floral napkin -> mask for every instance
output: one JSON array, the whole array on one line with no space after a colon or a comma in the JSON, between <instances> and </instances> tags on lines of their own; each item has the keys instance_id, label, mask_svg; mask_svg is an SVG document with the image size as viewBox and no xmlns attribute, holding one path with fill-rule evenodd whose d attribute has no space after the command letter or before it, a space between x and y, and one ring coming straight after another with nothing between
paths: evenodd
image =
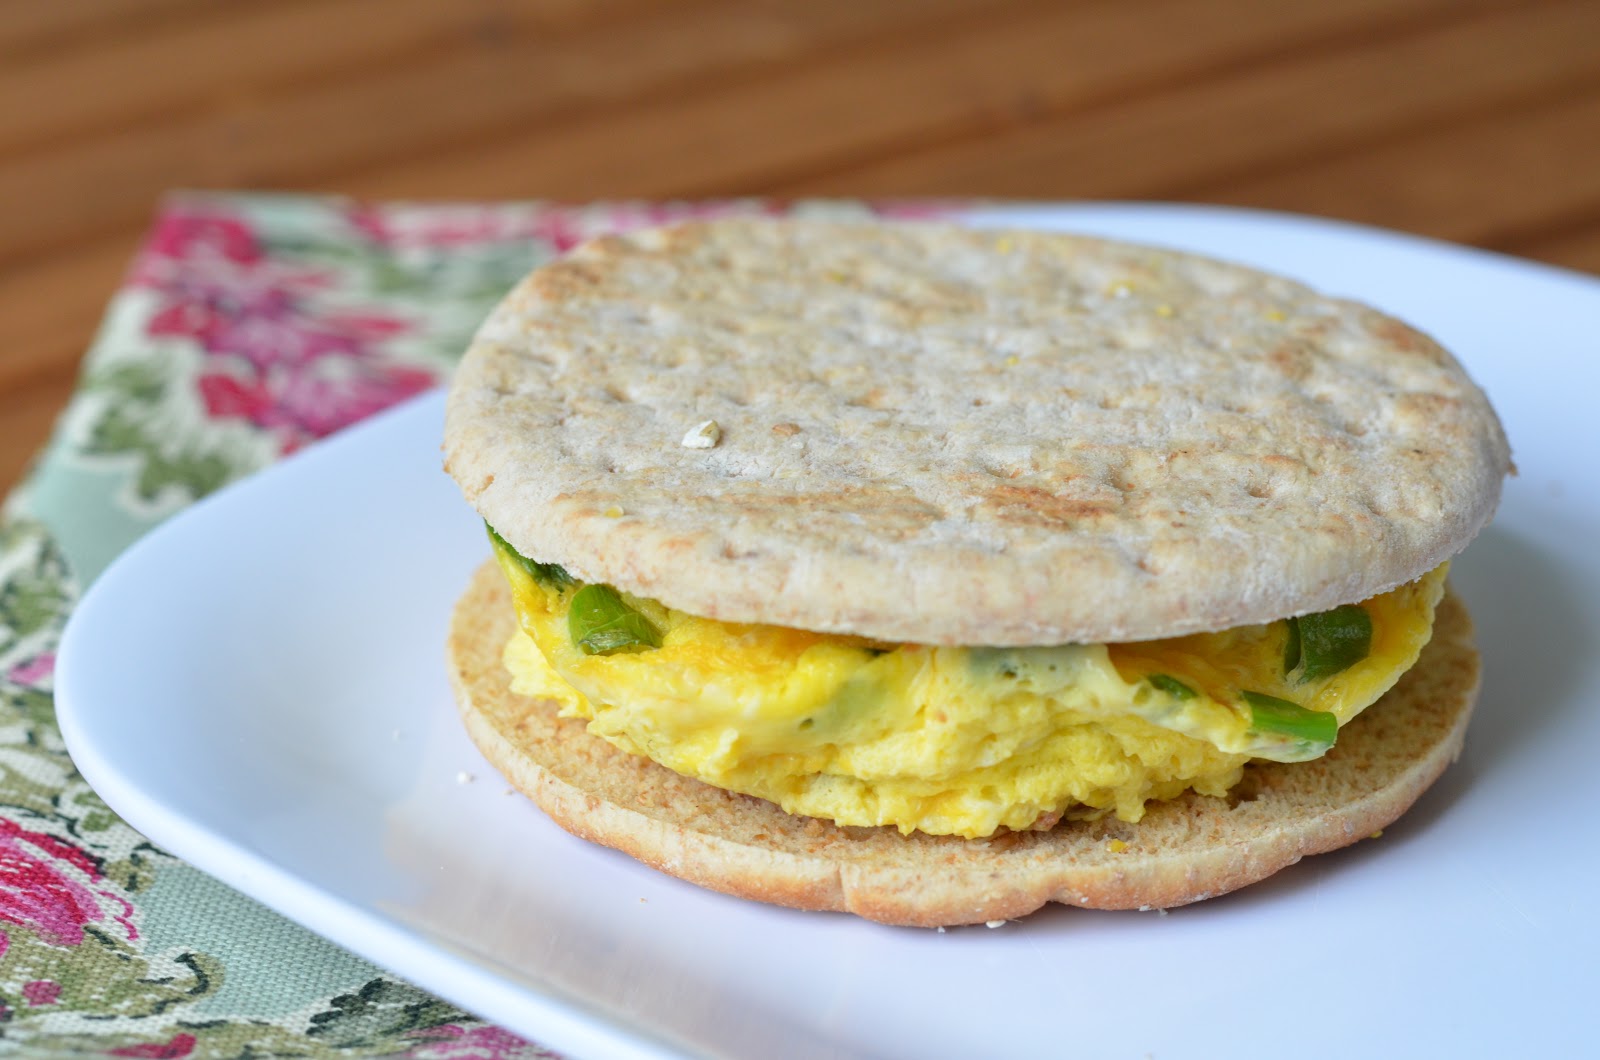
<instances>
[{"instance_id":1,"label":"floral napkin","mask_svg":"<svg viewBox=\"0 0 1600 1060\"><path fill-rule=\"evenodd\" d=\"M189 1057L390 1057L508 1060L556 1055L477 1019L335 947L151 845L107 808L72 767L53 716L52 677L55 647L77 594L122 550L150 527L224 484L442 381L481 317L526 270L592 235L689 217L732 213L930 216L957 204L734 201L684 204L359 204L336 199L185 193L168 200L110 307L54 436L26 483L6 501L0 520L0 1050L44 1056Z\"/></svg>"}]
</instances>

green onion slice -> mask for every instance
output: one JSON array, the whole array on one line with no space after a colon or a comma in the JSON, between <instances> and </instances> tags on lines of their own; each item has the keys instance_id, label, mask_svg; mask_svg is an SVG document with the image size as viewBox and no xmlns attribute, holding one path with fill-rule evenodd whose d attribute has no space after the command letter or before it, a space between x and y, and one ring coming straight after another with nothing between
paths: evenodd
<instances>
[{"instance_id":1,"label":"green onion slice","mask_svg":"<svg viewBox=\"0 0 1600 1060\"><path fill-rule=\"evenodd\" d=\"M541 586L559 593L579 583L561 565L540 563L522 555L514 548L485 521L485 527L494 547L500 550L518 564Z\"/></svg>"},{"instance_id":2,"label":"green onion slice","mask_svg":"<svg viewBox=\"0 0 1600 1060\"><path fill-rule=\"evenodd\" d=\"M1328 611L1299 617L1296 621L1300 650L1298 682L1302 684L1338 674L1364 659L1370 653L1373 631L1372 621L1367 611L1359 605L1347 605Z\"/></svg>"},{"instance_id":3,"label":"green onion slice","mask_svg":"<svg viewBox=\"0 0 1600 1060\"><path fill-rule=\"evenodd\" d=\"M1302 642L1299 621L1295 616L1286 620L1287 634L1283 658L1283 672L1286 676L1300 664L1302 653Z\"/></svg>"},{"instance_id":4,"label":"green onion slice","mask_svg":"<svg viewBox=\"0 0 1600 1060\"><path fill-rule=\"evenodd\" d=\"M661 647L661 634L647 618L623 601L615 589L602 584L587 584L575 593L569 606L568 619L569 632L574 645L588 655L604 655L653 649Z\"/></svg>"},{"instance_id":5,"label":"green onion slice","mask_svg":"<svg viewBox=\"0 0 1600 1060\"><path fill-rule=\"evenodd\" d=\"M1188 700L1193 699L1198 695L1192 687L1167 674L1154 673L1146 675L1146 680L1156 689L1180 700Z\"/></svg>"},{"instance_id":6,"label":"green onion slice","mask_svg":"<svg viewBox=\"0 0 1600 1060\"><path fill-rule=\"evenodd\" d=\"M1319 746L1324 750L1332 746L1337 738L1338 720L1331 712L1311 710L1289 701L1261 693L1243 691L1242 696L1251 711L1251 728L1254 732L1279 734L1293 737L1307 744Z\"/></svg>"}]
</instances>

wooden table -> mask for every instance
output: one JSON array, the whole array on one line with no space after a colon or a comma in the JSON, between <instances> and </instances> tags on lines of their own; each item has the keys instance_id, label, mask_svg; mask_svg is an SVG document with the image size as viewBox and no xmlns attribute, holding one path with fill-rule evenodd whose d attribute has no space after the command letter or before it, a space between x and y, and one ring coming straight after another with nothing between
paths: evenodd
<instances>
[{"instance_id":1,"label":"wooden table","mask_svg":"<svg viewBox=\"0 0 1600 1060\"><path fill-rule=\"evenodd\" d=\"M1600 272L1600 3L1595 0L808 0L794 3L696 0L12 0L0 4L0 486L16 479L71 389L78 359L160 193L174 187L301 189L412 198L925 194L1173 199L1243 204L1352 218Z\"/></svg>"}]
</instances>

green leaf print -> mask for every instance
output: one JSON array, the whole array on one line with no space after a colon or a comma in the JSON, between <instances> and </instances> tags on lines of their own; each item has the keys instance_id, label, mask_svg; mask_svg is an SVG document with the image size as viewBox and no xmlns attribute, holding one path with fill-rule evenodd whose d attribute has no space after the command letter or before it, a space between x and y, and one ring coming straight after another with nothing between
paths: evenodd
<instances>
[{"instance_id":1,"label":"green leaf print","mask_svg":"<svg viewBox=\"0 0 1600 1060\"><path fill-rule=\"evenodd\" d=\"M9 722L13 719L20 721L28 733L33 734L53 728L55 724L55 716L53 695L49 692L28 688L19 688L0 683L0 717ZM40 741L30 737L30 743L36 744Z\"/></svg>"},{"instance_id":2,"label":"green leaf print","mask_svg":"<svg viewBox=\"0 0 1600 1060\"><path fill-rule=\"evenodd\" d=\"M462 1016L455 1008L409 985L377 977L368 982L356 993L337 996L331 1000L329 1009L311 1017L308 1034L331 1045L343 1048L369 1046L397 1036L405 1032L458 1021Z\"/></svg>"},{"instance_id":3,"label":"green leaf print","mask_svg":"<svg viewBox=\"0 0 1600 1060\"><path fill-rule=\"evenodd\" d=\"M214 454L200 454L185 452L169 455L148 448L145 452L145 461L136 485L137 493L142 499L151 500L168 488L179 488L192 497L200 497L215 491L228 482L232 475L232 469L228 462Z\"/></svg>"},{"instance_id":4,"label":"green leaf print","mask_svg":"<svg viewBox=\"0 0 1600 1060\"><path fill-rule=\"evenodd\" d=\"M174 451L164 444L157 432L128 405L114 404L106 407L93 425L82 451L91 456L133 456L139 471L133 485L136 496L142 501L153 502L165 491L176 489L189 499L197 499L225 485L234 476L234 465L219 454L180 448Z\"/></svg>"},{"instance_id":5,"label":"green leaf print","mask_svg":"<svg viewBox=\"0 0 1600 1060\"><path fill-rule=\"evenodd\" d=\"M58 619L64 619L68 596L59 580L37 571L23 571L0 584L0 652L15 642L39 632Z\"/></svg>"},{"instance_id":6,"label":"green leaf print","mask_svg":"<svg viewBox=\"0 0 1600 1060\"><path fill-rule=\"evenodd\" d=\"M145 437L143 425L126 405L114 404L108 405L94 424L83 447L85 453L96 455L114 455L145 452L150 446Z\"/></svg>"},{"instance_id":7,"label":"green leaf print","mask_svg":"<svg viewBox=\"0 0 1600 1060\"><path fill-rule=\"evenodd\" d=\"M92 369L85 382L85 389L93 391L109 391L130 401L146 404L153 404L160 401L166 392L167 381L160 362L138 361L122 361Z\"/></svg>"},{"instance_id":8,"label":"green leaf print","mask_svg":"<svg viewBox=\"0 0 1600 1060\"><path fill-rule=\"evenodd\" d=\"M52 983L48 1012L80 1012L100 1017L148 1018L214 993L221 985L223 967L214 957L186 951L147 959L113 930L90 924L84 928L82 941L74 945L59 945L42 938L33 931L7 925L9 945L0 962L0 999L21 1018L43 1015L16 984Z\"/></svg>"}]
</instances>

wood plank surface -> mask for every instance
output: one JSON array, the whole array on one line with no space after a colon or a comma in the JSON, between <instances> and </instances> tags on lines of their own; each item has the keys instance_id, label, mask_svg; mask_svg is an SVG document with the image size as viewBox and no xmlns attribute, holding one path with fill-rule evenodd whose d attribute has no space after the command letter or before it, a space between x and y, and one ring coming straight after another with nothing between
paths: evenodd
<instances>
[{"instance_id":1,"label":"wood plank surface","mask_svg":"<svg viewBox=\"0 0 1600 1060\"><path fill-rule=\"evenodd\" d=\"M1234 203L1356 219L1600 272L1600 0L912 0L6 0L0 3L0 487L16 481L71 389L79 359L161 193L175 186L302 190L413 198L867 194L1143 198Z\"/></svg>"}]
</instances>

